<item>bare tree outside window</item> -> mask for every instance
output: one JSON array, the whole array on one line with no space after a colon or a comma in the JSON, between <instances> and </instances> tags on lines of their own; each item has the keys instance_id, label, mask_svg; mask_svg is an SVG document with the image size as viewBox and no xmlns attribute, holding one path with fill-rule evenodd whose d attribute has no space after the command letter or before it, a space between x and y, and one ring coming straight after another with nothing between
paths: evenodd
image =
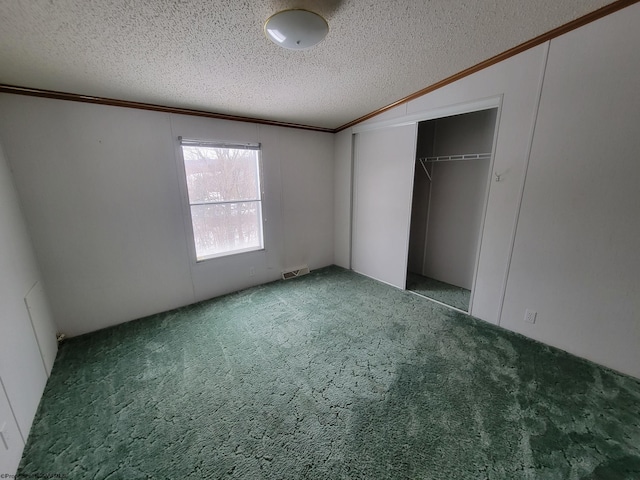
<instances>
[{"instance_id":1,"label":"bare tree outside window","mask_svg":"<svg viewBox=\"0 0 640 480\"><path fill-rule=\"evenodd\" d=\"M183 141L182 147L197 260L202 260L223 255L261 249L263 245L262 212L259 147L231 146L210 146L201 144L193 145Z\"/></svg>"}]
</instances>

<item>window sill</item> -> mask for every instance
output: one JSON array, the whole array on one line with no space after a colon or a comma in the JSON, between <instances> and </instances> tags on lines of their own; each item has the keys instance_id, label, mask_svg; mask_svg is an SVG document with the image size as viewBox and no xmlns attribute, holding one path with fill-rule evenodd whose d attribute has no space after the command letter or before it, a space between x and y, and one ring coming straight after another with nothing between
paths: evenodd
<instances>
[{"instance_id":1,"label":"window sill","mask_svg":"<svg viewBox=\"0 0 640 480\"><path fill-rule=\"evenodd\" d=\"M210 255L196 259L196 264L200 264L208 262L212 260L230 257L253 252L265 251L265 247L263 246L261 247L253 247L249 248L230 251L217 254Z\"/></svg>"}]
</instances>

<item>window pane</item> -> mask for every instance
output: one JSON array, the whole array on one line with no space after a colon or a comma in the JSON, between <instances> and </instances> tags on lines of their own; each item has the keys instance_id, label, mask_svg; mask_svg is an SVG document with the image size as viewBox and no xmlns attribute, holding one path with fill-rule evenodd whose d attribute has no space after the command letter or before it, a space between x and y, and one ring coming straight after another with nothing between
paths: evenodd
<instances>
[{"instance_id":1,"label":"window pane","mask_svg":"<svg viewBox=\"0 0 640 480\"><path fill-rule=\"evenodd\" d=\"M188 146L182 146L183 152L188 190L190 203L235 201L240 200L254 200L259 199L258 150Z\"/></svg>"},{"instance_id":2,"label":"window pane","mask_svg":"<svg viewBox=\"0 0 640 480\"><path fill-rule=\"evenodd\" d=\"M197 259L200 260L207 257L237 250L262 248L260 202L245 202L214 205L191 205L191 212Z\"/></svg>"}]
</instances>

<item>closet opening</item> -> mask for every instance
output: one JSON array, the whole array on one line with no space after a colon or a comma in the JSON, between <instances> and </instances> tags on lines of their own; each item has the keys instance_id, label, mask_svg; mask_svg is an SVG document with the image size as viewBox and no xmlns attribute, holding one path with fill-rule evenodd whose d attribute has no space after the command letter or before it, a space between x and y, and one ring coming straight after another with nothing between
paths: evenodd
<instances>
[{"instance_id":1,"label":"closet opening","mask_svg":"<svg viewBox=\"0 0 640 480\"><path fill-rule=\"evenodd\" d=\"M408 256L406 289L423 296L465 312L470 312L484 214L491 176L491 166L497 114L497 108L419 122L418 128Z\"/></svg>"}]
</instances>

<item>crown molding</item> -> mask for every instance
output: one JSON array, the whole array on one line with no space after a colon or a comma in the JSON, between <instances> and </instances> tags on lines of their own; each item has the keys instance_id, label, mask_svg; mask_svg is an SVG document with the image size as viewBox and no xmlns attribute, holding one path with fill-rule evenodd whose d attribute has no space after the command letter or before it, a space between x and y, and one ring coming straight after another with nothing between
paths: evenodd
<instances>
[{"instance_id":1,"label":"crown molding","mask_svg":"<svg viewBox=\"0 0 640 480\"><path fill-rule=\"evenodd\" d=\"M70 93L33 88L10 85L0 84L0 93L6 93L86 103L138 109L177 114L235 121L315 131L330 133L335 133L335 129L272 120L218 113L200 110L166 106L138 102Z\"/></svg>"}]
</instances>

